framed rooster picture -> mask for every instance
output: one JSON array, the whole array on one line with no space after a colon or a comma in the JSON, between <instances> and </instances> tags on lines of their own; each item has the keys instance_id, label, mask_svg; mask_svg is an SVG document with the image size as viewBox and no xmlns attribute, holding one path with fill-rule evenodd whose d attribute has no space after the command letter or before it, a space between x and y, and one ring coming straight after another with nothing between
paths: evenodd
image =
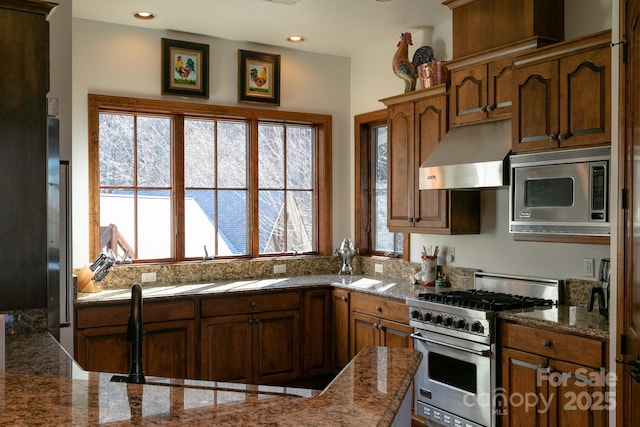
<instances>
[{"instance_id":1,"label":"framed rooster picture","mask_svg":"<svg viewBox=\"0 0 640 427\"><path fill-rule=\"evenodd\" d=\"M242 50L238 50L238 98L239 102L255 103L262 103L276 105L280 105L280 55L271 54Z\"/></svg>"},{"instance_id":2,"label":"framed rooster picture","mask_svg":"<svg viewBox=\"0 0 640 427\"><path fill-rule=\"evenodd\" d=\"M162 94L184 96L209 98L209 45L162 38L162 57L161 61L162 71Z\"/></svg>"}]
</instances>

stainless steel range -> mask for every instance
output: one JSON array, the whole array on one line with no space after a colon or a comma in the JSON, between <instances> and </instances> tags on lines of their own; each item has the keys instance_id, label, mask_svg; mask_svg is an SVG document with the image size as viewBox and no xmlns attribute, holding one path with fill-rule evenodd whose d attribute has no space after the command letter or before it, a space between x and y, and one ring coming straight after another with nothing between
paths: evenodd
<instances>
[{"instance_id":1,"label":"stainless steel range","mask_svg":"<svg viewBox=\"0 0 640 427\"><path fill-rule=\"evenodd\" d=\"M474 290L449 290L420 294L418 298L408 298L405 302L409 305L410 323L414 328L413 336L415 348L421 351L424 357L415 379L415 407L418 414L425 417L428 425L436 424L465 427L492 427L496 426L495 405L496 377L496 319L499 312L507 310L531 310L552 307L563 301L564 282L560 280L477 272L474 278Z\"/></svg>"}]
</instances>

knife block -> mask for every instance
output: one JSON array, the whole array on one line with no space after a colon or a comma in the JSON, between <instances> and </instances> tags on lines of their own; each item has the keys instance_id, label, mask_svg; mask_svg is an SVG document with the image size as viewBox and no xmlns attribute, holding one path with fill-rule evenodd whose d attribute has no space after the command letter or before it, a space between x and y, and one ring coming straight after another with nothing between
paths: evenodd
<instances>
[{"instance_id":1,"label":"knife block","mask_svg":"<svg viewBox=\"0 0 640 427\"><path fill-rule=\"evenodd\" d=\"M85 265L78 271L77 276L77 288L78 292L85 293L91 293L100 291L93 279L94 278L94 274L89 267Z\"/></svg>"}]
</instances>

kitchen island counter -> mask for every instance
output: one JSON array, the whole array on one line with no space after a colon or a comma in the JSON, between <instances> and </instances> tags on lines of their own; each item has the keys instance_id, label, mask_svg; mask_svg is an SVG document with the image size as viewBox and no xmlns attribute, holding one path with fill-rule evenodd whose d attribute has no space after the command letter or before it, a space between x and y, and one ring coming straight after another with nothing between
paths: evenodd
<instances>
[{"instance_id":1,"label":"kitchen island counter","mask_svg":"<svg viewBox=\"0 0 640 427\"><path fill-rule=\"evenodd\" d=\"M147 377L147 384L142 385L111 382L112 374L83 371L48 333L11 335L7 337L5 371L0 370L0 406L2 410L2 422L11 425L28 425L32 423L47 425L93 425L111 423L119 425L181 425L186 424L238 426L259 425L302 426L369 425L388 426L404 412L410 411L410 385L423 355L412 349L369 347L363 349L323 391L292 388Z\"/></svg>"}]
</instances>

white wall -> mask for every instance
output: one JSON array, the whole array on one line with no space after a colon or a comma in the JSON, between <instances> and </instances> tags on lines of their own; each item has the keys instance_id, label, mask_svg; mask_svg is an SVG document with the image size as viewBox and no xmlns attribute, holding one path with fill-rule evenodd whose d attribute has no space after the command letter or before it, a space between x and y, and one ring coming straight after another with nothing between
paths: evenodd
<instances>
[{"instance_id":1,"label":"white wall","mask_svg":"<svg viewBox=\"0 0 640 427\"><path fill-rule=\"evenodd\" d=\"M281 48L236 42L190 34L150 30L78 19L73 19L73 175L73 229L74 267L79 267L88 262L88 172L87 163L88 141L87 118L87 97L88 93L185 101L178 97L161 96L160 71L161 37L210 44L210 100L192 100L192 102L225 105L252 106L237 104L237 50L242 49L281 54L281 105L278 110L328 114L333 116L333 218L333 241L339 243L342 238L351 234L348 218L353 209L353 200L346 172L352 167L352 142L350 104L350 62L348 58L312 54Z\"/></svg>"},{"instance_id":2,"label":"white wall","mask_svg":"<svg viewBox=\"0 0 640 427\"><path fill-rule=\"evenodd\" d=\"M508 189L482 190L481 199L481 235L453 236L411 234L411 261L418 262L422 245L454 246L456 257L451 266L476 268L503 273L566 278L583 278L583 258L594 258L597 266L601 259L610 255L609 245L554 244L533 242L514 242L508 231ZM404 83L391 72L391 60L396 49L397 40L390 40L387 45L376 47L352 58L352 75L351 79L352 115L378 110L385 107L377 100L402 93ZM611 0L565 0L565 34L568 39L611 28ZM415 49L425 44L433 45L437 60L451 60L452 25L451 21L427 30L412 31L414 44L409 52L410 59Z\"/></svg>"}]
</instances>

